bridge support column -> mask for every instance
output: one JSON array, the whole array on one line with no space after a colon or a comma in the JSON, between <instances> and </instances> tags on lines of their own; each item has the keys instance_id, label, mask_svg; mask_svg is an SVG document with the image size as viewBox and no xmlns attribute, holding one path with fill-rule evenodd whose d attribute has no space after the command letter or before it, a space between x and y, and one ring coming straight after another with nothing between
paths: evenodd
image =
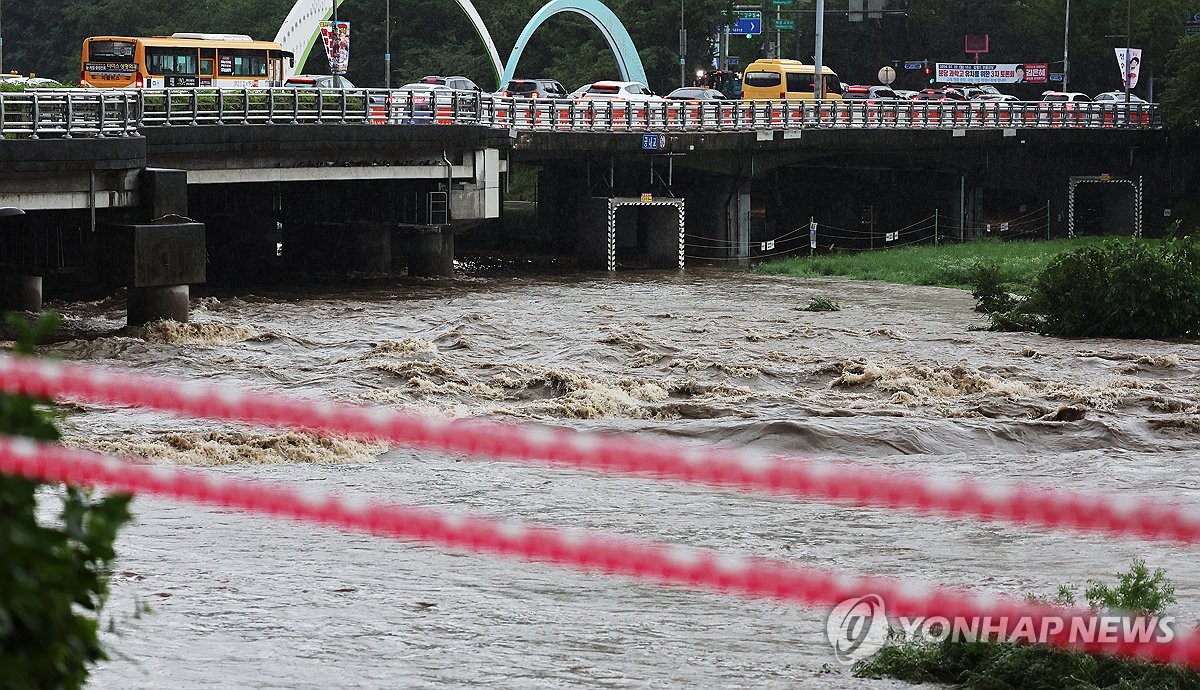
<instances>
[{"instance_id":1,"label":"bridge support column","mask_svg":"<svg viewBox=\"0 0 1200 690\"><path fill-rule=\"evenodd\" d=\"M734 180L728 177L705 176L697 179L687 186L684 195L688 202L688 231L690 235L700 237L708 244L720 248L700 250L706 252L708 258L724 263L748 266L751 228L750 211L750 180L741 178Z\"/></svg>"},{"instance_id":2,"label":"bridge support column","mask_svg":"<svg viewBox=\"0 0 1200 690\"><path fill-rule=\"evenodd\" d=\"M132 287L128 289L127 312L127 321L130 326L138 325L158 320L172 320L180 322L187 322L189 318L189 285L181 285L142 287Z\"/></svg>"},{"instance_id":3,"label":"bridge support column","mask_svg":"<svg viewBox=\"0 0 1200 690\"><path fill-rule=\"evenodd\" d=\"M101 266L119 284L128 286L127 320L131 326L161 319L168 319L183 322L188 320L189 284L206 282L205 226L201 223L172 220L161 220L155 223L139 224L119 224L99 226L101 257Z\"/></svg>"},{"instance_id":4,"label":"bridge support column","mask_svg":"<svg viewBox=\"0 0 1200 690\"><path fill-rule=\"evenodd\" d=\"M403 225L409 277L452 277L454 266L454 232L449 226L438 225Z\"/></svg>"},{"instance_id":5,"label":"bridge support column","mask_svg":"<svg viewBox=\"0 0 1200 690\"><path fill-rule=\"evenodd\" d=\"M17 275L4 275L0 284L0 307L7 310L37 312L42 311L43 293L42 277L38 276L15 274Z\"/></svg>"}]
</instances>

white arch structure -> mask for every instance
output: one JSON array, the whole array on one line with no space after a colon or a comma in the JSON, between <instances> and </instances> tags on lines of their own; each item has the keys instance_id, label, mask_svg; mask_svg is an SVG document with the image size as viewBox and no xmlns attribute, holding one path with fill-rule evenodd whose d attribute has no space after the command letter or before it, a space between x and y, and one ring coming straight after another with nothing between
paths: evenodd
<instances>
[{"instance_id":1,"label":"white arch structure","mask_svg":"<svg viewBox=\"0 0 1200 690\"><path fill-rule=\"evenodd\" d=\"M597 0L551 0L530 19L517 41L506 65L502 62L490 33L471 0L454 0L467 16L486 49L498 82L497 89L512 78L521 55L533 33L550 17L561 12L573 12L583 15L593 22L601 32L617 60L622 79L647 83L644 67L628 32L613 12ZM332 17L332 3L328 0L297 0L276 35L275 41L294 54L296 65L303 65L319 38L319 23ZM289 66L284 69L289 75L295 72L295 66ZM346 0L334 0L340 6Z\"/></svg>"}]
</instances>

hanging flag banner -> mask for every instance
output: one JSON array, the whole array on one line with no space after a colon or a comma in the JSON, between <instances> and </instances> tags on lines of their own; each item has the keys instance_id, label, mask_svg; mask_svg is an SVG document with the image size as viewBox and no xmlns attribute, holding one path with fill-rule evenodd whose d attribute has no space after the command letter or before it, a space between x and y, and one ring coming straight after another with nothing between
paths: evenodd
<instances>
[{"instance_id":1,"label":"hanging flag banner","mask_svg":"<svg viewBox=\"0 0 1200 690\"><path fill-rule=\"evenodd\" d=\"M335 30L333 22L329 21L319 21L321 35L332 74L341 75L347 73L350 50L350 31L349 22L337 21Z\"/></svg>"},{"instance_id":2,"label":"hanging flag banner","mask_svg":"<svg viewBox=\"0 0 1200 690\"><path fill-rule=\"evenodd\" d=\"M1122 76L1122 80L1123 86L1131 89L1136 87L1138 80L1138 75L1140 66L1142 50L1133 48L1115 48L1116 57Z\"/></svg>"},{"instance_id":3,"label":"hanging flag banner","mask_svg":"<svg viewBox=\"0 0 1200 690\"><path fill-rule=\"evenodd\" d=\"M1045 83L1049 77L1048 63L1010 63L1004 64L946 63L936 63L936 83L971 84L1030 83L1036 84Z\"/></svg>"}]
</instances>

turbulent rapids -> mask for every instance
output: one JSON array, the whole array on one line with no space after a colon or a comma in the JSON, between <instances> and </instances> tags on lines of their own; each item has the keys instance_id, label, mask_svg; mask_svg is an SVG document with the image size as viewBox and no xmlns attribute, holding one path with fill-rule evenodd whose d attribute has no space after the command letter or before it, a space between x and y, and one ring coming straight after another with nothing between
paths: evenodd
<instances>
[{"instance_id":1,"label":"turbulent rapids","mask_svg":"<svg viewBox=\"0 0 1200 690\"><path fill-rule=\"evenodd\" d=\"M58 356L250 389L279 390L308 397L410 408L454 417L491 416L582 428L665 435L698 443L750 445L796 455L1117 494L1150 494L1200 503L1193 466L1200 441L1200 343L1180 341L1056 340L1035 335L985 332L969 294L955 290L691 270L581 277L496 277L312 293L218 294L193 302L193 323L123 328L123 305L116 301L52 305L65 315L64 339L45 348ZM605 687L673 680L691 685L845 686L846 676L821 670L833 657L823 638L824 613L511 563L141 498L133 505L138 524L123 534L110 614L115 618L114 657L95 674L96 687L173 687L382 685L455 686L474 681L513 688L568 683ZM792 559L799 563L1012 593L1043 592L1121 570L1135 554L1168 571L1178 584L1181 619L1200 618L1200 584L1187 551L1172 545L1055 533L753 496L656 482L420 453L342 439L181 419L146 411L90 406L73 409L66 430L70 445L380 498ZM806 312L813 298L834 299L840 311Z\"/></svg>"}]
</instances>

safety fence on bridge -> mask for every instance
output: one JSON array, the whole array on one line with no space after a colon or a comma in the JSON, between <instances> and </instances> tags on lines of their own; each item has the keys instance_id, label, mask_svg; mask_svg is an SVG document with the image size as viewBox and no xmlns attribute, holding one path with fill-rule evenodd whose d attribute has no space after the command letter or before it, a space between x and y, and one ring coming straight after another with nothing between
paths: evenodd
<instances>
[{"instance_id":1,"label":"safety fence on bridge","mask_svg":"<svg viewBox=\"0 0 1200 690\"><path fill-rule=\"evenodd\" d=\"M796 131L816 129L1150 129L1162 127L1157 105L1141 103L1076 103L952 101L797 101L672 101L560 100L511 98L456 90L271 88L222 90L173 88L128 90L44 89L0 94L0 136L28 138L127 135L146 127L277 124L468 125L519 131L570 132L699 132Z\"/></svg>"}]
</instances>

